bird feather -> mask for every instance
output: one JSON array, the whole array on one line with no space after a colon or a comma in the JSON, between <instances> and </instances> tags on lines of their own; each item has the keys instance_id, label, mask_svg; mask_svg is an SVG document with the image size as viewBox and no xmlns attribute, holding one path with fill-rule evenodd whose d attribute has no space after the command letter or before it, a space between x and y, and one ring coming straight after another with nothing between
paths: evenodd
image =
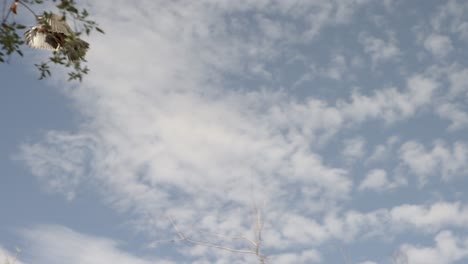
<instances>
[{"instance_id":1,"label":"bird feather","mask_svg":"<svg viewBox=\"0 0 468 264\"><path fill-rule=\"evenodd\" d=\"M45 32L40 32L40 26L35 26L37 27L32 27L32 28L25 32L25 36L26 44L32 48L41 49L55 50L57 46L57 43L49 41L51 40L48 34L44 33Z\"/></svg>"}]
</instances>

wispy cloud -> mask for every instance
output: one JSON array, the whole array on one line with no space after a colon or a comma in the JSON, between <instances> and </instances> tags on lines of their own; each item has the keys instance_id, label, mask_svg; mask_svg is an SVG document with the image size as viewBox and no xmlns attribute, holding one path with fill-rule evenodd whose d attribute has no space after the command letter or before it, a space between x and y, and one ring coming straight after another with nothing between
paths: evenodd
<instances>
[{"instance_id":1,"label":"wispy cloud","mask_svg":"<svg viewBox=\"0 0 468 264\"><path fill-rule=\"evenodd\" d=\"M372 152L368 157L366 161L366 163L372 164L373 163L384 163L390 160L391 160L391 154L392 156L396 146L400 139L396 136L390 136L383 144L379 144L375 146L373 151Z\"/></svg>"},{"instance_id":2,"label":"wispy cloud","mask_svg":"<svg viewBox=\"0 0 468 264\"><path fill-rule=\"evenodd\" d=\"M467 164L468 154L468 149L465 143L459 142L454 143L452 147L448 146L442 142L436 142L431 150L427 150L425 146L420 143L414 141L410 141L403 144L400 149L400 156L403 164L407 166L412 173L418 177L420 183L424 185L427 181L429 176L440 175L442 180L448 181L465 174L468 170Z\"/></svg>"},{"instance_id":3,"label":"wispy cloud","mask_svg":"<svg viewBox=\"0 0 468 264\"><path fill-rule=\"evenodd\" d=\"M9 263L13 264L13 263L18 264L22 264L25 262L20 261L18 256L19 254L19 252L15 253L13 253L0 246L0 262L2 263L9 264Z\"/></svg>"},{"instance_id":4,"label":"wispy cloud","mask_svg":"<svg viewBox=\"0 0 468 264\"><path fill-rule=\"evenodd\" d=\"M75 194L74 190L80 185L81 178L88 173L87 166L88 156L92 149L93 144L92 139L84 135L73 135L62 133L55 131L50 131L47 135L44 144L32 144L33 145L23 144L20 148L21 155L13 157L22 161L29 166L33 173L45 182L50 191L57 191L63 193L69 201L74 198ZM45 148L44 145L45 144L50 147Z\"/></svg>"},{"instance_id":5,"label":"wispy cloud","mask_svg":"<svg viewBox=\"0 0 468 264\"><path fill-rule=\"evenodd\" d=\"M431 34L426 38L424 42L424 46L433 56L437 57L442 58L448 55L452 52L454 48L453 47L452 42L449 37L443 35L435 34Z\"/></svg>"},{"instance_id":6,"label":"wispy cloud","mask_svg":"<svg viewBox=\"0 0 468 264\"><path fill-rule=\"evenodd\" d=\"M437 107L436 111L439 116L444 119L450 120L452 122L451 123L448 128L449 131L455 131L467 127L468 123L468 113L462 110L462 108L458 105L454 103L450 104L451 103L445 103L447 104L442 104Z\"/></svg>"},{"instance_id":7,"label":"wispy cloud","mask_svg":"<svg viewBox=\"0 0 468 264\"><path fill-rule=\"evenodd\" d=\"M405 244L400 249L402 253L406 255L408 263L421 264L455 263L468 256L468 242L465 238L454 235L451 231L442 231L436 235L434 239L435 245L432 247L417 245Z\"/></svg>"},{"instance_id":8,"label":"wispy cloud","mask_svg":"<svg viewBox=\"0 0 468 264\"><path fill-rule=\"evenodd\" d=\"M358 137L350 139L344 141L343 146L342 156L349 162L350 162L361 159L365 154L366 152L366 145L365 147L366 142L363 138L359 137Z\"/></svg>"},{"instance_id":9,"label":"wispy cloud","mask_svg":"<svg viewBox=\"0 0 468 264\"><path fill-rule=\"evenodd\" d=\"M164 256L158 260L147 260L130 254L119 248L119 243L109 239L81 234L77 232L62 226L40 226L30 229L25 229L20 232L28 248L27 249L25 259L28 259L28 263L39 263L60 264L58 263L83 264L113 263L120 264L150 264L148 263L166 264L175 263L175 262L164 260Z\"/></svg>"},{"instance_id":10,"label":"wispy cloud","mask_svg":"<svg viewBox=\"0 0 468 264\"><path fill-rule=\"evenodd\" d=\"M398 44L395 38L391 36L388 41L372 36L366 33L359 34L359 40L363 47L365 53L371 56L372 61L373 65L384 62L388 61L395 60L400 56L401 52L399 48L398 49Z\"/></svg>"},{"instance_id":11,"label":"wispy cloud","mask_svg":"<svg viewBox=\"0 0 468 264\"><path fill-rule=\"evenodd\" d=\"M415 75L407 79L406 89L401 92L395 87L377 90L372 96L366 96L354 91L351 96L351 103L339 102L338 105L346 119L350 118L353 122L360 123L368 120L383 119L386 123L391 123L411 117L426 106L431 103L434 94L439 85L436 81L419 75Z\"/></svg>"},{"instance_id":12,"label":"wispy cloud","mask_svg":"<svg viewBox=\"0 0 468 264\"><path fill-rule=\"evenodd\" d=\"M453 96L460 96L460 95L466 98L468 98L468 69L466 68L464 69L457 69L451 70L448 75L448 76L450 83L450 94Z\"/></svg>"},{"instance_id":13,"label":"wispy cloud","mask_svg":"<svg viewBox=\"0 0 468 264\"><path fill-rule=\"evenodd\" d=\"M386 170L376 169L368 173L365 178L360 184L358 189L361 190L372 190L379 191L391 188L390 183L388 180Z\"/></svg>"}]
</instances>

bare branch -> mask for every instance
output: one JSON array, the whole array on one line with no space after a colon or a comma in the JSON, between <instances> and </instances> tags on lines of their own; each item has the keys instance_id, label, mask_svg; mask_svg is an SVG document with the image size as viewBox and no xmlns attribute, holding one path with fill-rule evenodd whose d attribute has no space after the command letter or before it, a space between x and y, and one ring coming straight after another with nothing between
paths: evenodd
<instances>
[{"instance_id":1,"label":"bare branch","mask_svg":"<svg viewBox=\"0 0 468 264\"><path fill-rule=\"evenodd\" d=\"M37 18L38 16L28 5L21 1L18 1L19 3L29 11Z\"/></svg>"},{"instance_id":2,"label":"bare branch","mask_svg":"<svg viewBox=\"0 0 468 264\"><path fill-rule=\"evenodd\" d=\"M226 240L243 240L255 247L256 247L256 243L252 240L244 236L236 236L230 237L222 235L218 233L205 231L200 229L196 230L200 233L206 233L210 235L215 236L221 239Z\"/></svg>"},{"instance_id":3,"label":"bare branch","mask_svg":"<svg viewBox=\"0 0 468 264\"><path fill-rule=\"evenodd\" d=\"M339 248L340 253L343 258L345 264L351 264L351 261L349 255L347 254L346 253L343 249L343 247L339 246L338 245L338 250Z\"/></svg>"},{"instance_id":4,"label":"bare branch","mask_svg":"<svg viewBox=\"0 0 468 264\"><path fill-rule=\"evenodd\" d=\"M177 234L180 238L181 240L185 240L185 238L180 231L174 221L172 217L170 216L168 216L168 218Z\"/></svg>"},{"instance_id":5,"label":"bare branch","mask_svg":"<svg viewBox=\"0 0 468 264\"><path fill-rule=\"evenodd\" d=\"M197 245L220 249L236 253L251 254L256 255L256 251L250 250L241 250L219 245L209 243L197 241L189 238L183 235L183 233L181 232L171 216L166 217L168 218L176 233L179 237L180 241L184 241Z\"/></svg>"},{"instance_id":6,"label":"bare branch","mask_svg":"<svg viewBox=\"0 0 468 264\"><path fill-rule=\"evenodd\" d=\"M190 238L183 234L175 222L172 216L168 215L167 217L177 235L180 239L168 240L168 242L184 241L192 244L202 246L224 250L236 253L255 255L257 258L260 264L265 264L267 261L267 256L263 255L261 251L262 243L263 241L262 234L264 227L264 221L262 211L258 207L253 198L252 200L253 210L252 229L254 233L254 239L250 239L244 236L238 236L228 237L221 235L218 233L205 232L224 240L241 240L245 241L250 245L250 249L238 249L226 246L219 244L209 243L197 240ZM200 233L205 231L200 230L196 230Z\"/></svg>"},{"instance_id":7,"label":"bare branch","mask_svg":"<svg viewBox=\"0 0 468 264\"><path fill-rule=\"evenodd\" d=\"M204 246L221 249L233 252L240 253L248 254L252 254L256 255L256 252L251 250L240 250L218 245L207 243L197 241L187 238L186 238L183 240L194 244Z\"/></svg>"},{"instance_id":8,"label":"bare branch","mask_svg":"<svg viewBox=\"0 0 468 264\"><path fill-rule=\"evenodd\" d=\"M406 253L401 250L396 250L398 251L395 251L392 257L393 263L396 264L408 264L408 257Z\"/></svg>"}]
</instances>

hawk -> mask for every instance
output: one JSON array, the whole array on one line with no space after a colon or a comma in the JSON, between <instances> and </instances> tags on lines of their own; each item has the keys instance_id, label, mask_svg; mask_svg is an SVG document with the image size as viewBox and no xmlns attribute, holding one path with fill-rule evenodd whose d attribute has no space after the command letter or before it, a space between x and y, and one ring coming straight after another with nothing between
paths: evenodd
<instances>
[{"instance_id":1,"label":"hawk","mask_svg":"<svg viewBox=\"0 0 468 264\"><path fill-rule=\"evenodd\" d=\"M37 16L38 25L31 28L24 33L26 44L32 48L62 51L67 56L70 61L75 62L83 59L89 47L89 43L86 42L77 37L65 20L65 17L57 14L52 14L49 16Z\"/></svg>"}]
</instances>

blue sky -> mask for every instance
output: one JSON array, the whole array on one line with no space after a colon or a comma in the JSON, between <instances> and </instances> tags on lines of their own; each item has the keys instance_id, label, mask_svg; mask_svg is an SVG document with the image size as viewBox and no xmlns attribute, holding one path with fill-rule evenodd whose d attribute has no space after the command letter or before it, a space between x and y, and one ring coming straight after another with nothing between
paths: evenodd
<instances>
[{"instance_id":1,"label":"blue sky","mask_svg":"<svg viewBox=\"0 0 468 264\"><path fill-rule=\"evenodd\" d=\"M116 1L81 1L107 34L84 37L91 45L87 58L91 72L80 84L66 82L66 72L58 68L51 79L38 81L34 64L49 56L47 51L25 49L26 59L13 58L9 65L0 65L2 95L0 99L0 165L2 172L0 191L0 254L11 256L20 247L19 263L33 264L93 263L256 263L256 256L180 242L169 243L179 237L170 219L181 233L196 241L242 250L252 250L251 240L255 240L255 207L261 211L263 223L261 251L271 263L406 263L417 264L466 263L468 256L468 207L466 195L468 168L468 57L465 48L468 43L468 2L459 0L433 1L376 0L290 1L266 0Z\"/></svg>"}]
</instances>

